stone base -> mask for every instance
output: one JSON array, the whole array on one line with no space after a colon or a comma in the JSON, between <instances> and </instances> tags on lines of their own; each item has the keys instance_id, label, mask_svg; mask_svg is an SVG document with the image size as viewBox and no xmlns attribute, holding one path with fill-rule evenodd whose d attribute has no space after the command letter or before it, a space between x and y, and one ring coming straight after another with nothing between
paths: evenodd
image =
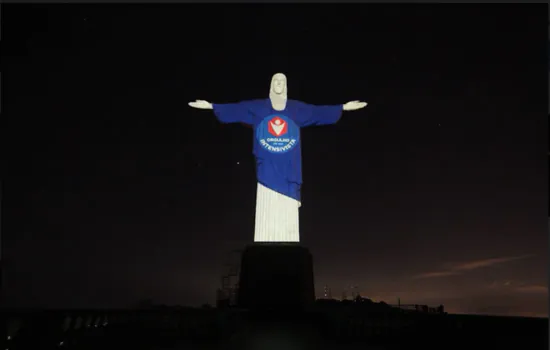
<instances>
[{"instance_id":1,"label":"stone base","mask_svg":"<svg viewBox=\"0 0 550 350\"><path fill-rule=\"evenodd\" d=\"M239 286L237 302L238 307L249 309L289 309L300 310L305 309L314 304L315 298L312 255L307 248L301 246L297 243L255 243L246 247L242 255L239 280Z\"/></svg>"}]
</instances>

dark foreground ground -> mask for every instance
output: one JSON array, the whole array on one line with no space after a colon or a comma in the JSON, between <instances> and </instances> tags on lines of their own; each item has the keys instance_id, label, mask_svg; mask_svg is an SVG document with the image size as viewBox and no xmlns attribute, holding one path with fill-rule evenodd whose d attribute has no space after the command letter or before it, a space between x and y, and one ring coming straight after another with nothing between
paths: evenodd
<instances>
[{"instance_id":1,"label":"dark foreground ground","mask_svg":"<svg viewBox=\"0 0 550 350\"><path fill-rule=\"evenodd\" d=\"M405 349L415 345L426 349L462 349L481 346L487 349L548 349L548 319L436 314L398 311L390 312L346 309L338 310L315 310L307 312L249 312L233 310L203 309L181 309L177 310L97 310L31 311L3 310L2 315L6 333L2 335L6 342L4 349L137 349L214 349L273 350L277 349L294 350L323 349Z\"/></svg>"}]
</instances>

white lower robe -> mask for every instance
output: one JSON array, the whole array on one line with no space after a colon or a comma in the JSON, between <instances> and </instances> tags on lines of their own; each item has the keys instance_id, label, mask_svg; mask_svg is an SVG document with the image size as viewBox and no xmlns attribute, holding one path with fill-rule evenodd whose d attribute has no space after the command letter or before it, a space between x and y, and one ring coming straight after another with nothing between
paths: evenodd
<instances>
[{"instance_id":1,"label":"white lower robe","mask_svg":"<svg viewBox=\"0 0 550 350\"><path fill-rule=\"evenodd\" d=\"M301 204L299 201L276 192L258 183L257 192L255 222L255 227L254 242L299 242L299 208Z\"/></svg>"}]
</instances>

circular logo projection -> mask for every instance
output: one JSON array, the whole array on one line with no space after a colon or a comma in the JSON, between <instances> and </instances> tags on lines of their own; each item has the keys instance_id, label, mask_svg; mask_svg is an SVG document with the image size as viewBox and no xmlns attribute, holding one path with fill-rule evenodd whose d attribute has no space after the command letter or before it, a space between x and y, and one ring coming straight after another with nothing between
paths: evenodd
<instances>
[{"instance_id":1,"label":"circular logo projection","mask_svg":"<svg viewBox=\"0 0 550 350\"><path fill-rule=\"evenodd\" d=\"M263 148L272 153L285 153L293 149L298 144L300 135L299 132L299 127L289 118L283 115L278 114L276 115L271 115L263 119L263 121L257 126L256 133L256 137L259 143Z\"/></svg>"}]
</instances>

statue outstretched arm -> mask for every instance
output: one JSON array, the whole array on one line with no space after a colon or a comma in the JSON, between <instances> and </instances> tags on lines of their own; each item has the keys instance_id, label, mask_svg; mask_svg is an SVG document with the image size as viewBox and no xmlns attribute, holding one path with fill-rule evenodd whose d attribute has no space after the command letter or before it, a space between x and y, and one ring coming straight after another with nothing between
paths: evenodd
<instances>
[{"instance_id":1,"label":"statue outstretched arm","mask_svg":"<svg viewBox=\"0 0 550 350\"><path fill-rule=\"evenodd\" d=\"M351 101L344 104L336 105L314 105L303 103L300 106L298 116L298 123L300 127L315 125L328 125L337 123L341 116L343 111L351 111L363 108L368 104L366 102L358 101Z\"/></svg>"},{"instance_id":2,"label":"statue outstretched arm","mask_svg":"<svg viewBox=\"0 0 550 350\"><path fill-rule=\"evenodd\" d=\"M214 104L204 100L197 100L193 102L189 102L189 106L200 109L213 109L214 113L219 121L223 123L236 123L253 124L253 116L250 109L254 101L244 101L236 103L220 104Z\"/></svg>"}]
</instances>

